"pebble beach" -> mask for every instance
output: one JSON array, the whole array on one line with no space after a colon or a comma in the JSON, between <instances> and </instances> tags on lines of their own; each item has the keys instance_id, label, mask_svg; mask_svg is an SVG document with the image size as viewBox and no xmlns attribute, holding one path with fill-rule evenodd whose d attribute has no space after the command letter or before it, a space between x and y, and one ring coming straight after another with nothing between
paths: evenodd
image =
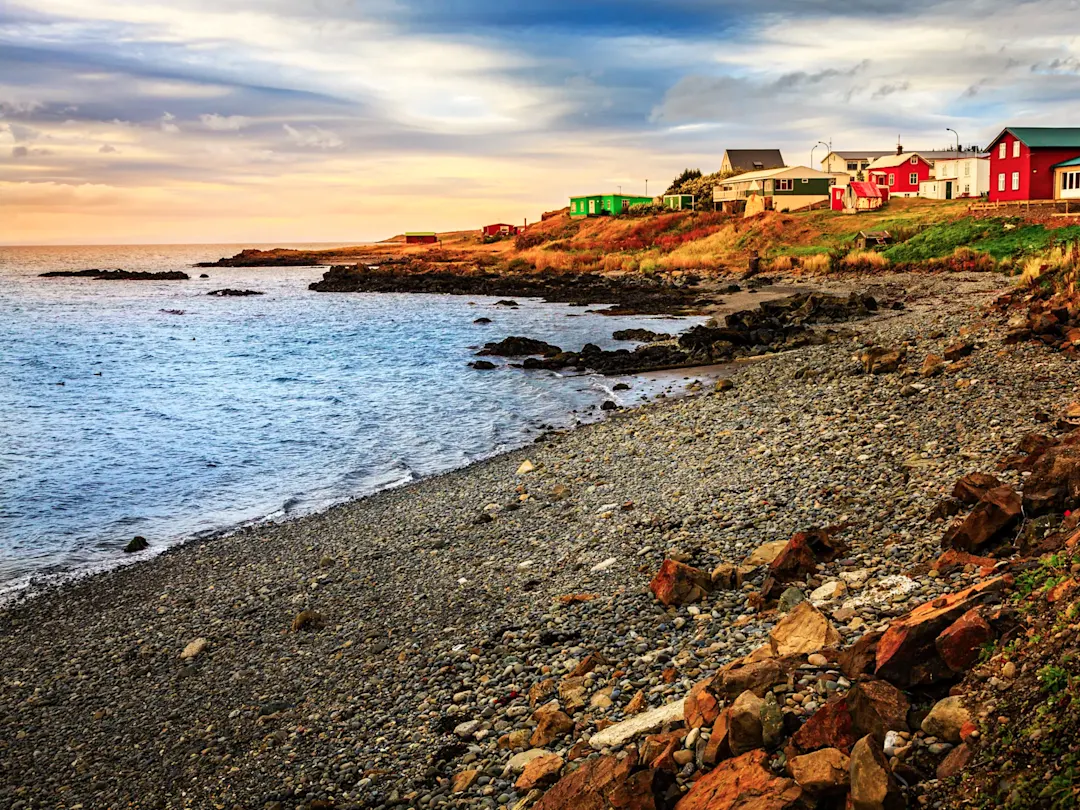
<instances>
[{"instance_id":1,"label":"pebble beach","mask_svg":"<svg viewBox=\"0 0 1080 810\"><path fill-rule=\"evenodd\" d=\"M542 794L518 785L523 753L541 748L569 762L606 750L589 741L605 725L682 698L699 680L764 643L776 619L752 603L763 574L751 574L741 587L715 589L695 604L664 608L647 587L665 557L710 570L812 528L836 527L850 551L811 575L803 590L850 643L918 604L976 581L974 571L934 572L947 520L934 512L960 475L989 471L1016 485L1018 472L995 473L996 460L1036 427L1039 414L1057 415L1076 395L1067 361L1034 344L1002 345L1005 326L982 308L1009 284L1001 274L899 274L819 285L825 292L865 291L906 305L842 325L851 337L730 365L728 391L707 383L683 398L658 400L463 469L295 520L188 543L147 561L57 586L0 608L0 808L243 808L281 810L304 808L463 807L524 810ZM840 672L810 663L778 699L785 714L804 717L850 685ZM906 348L910 373L866 374L852 355L870 345ZM972 343L972 353L930 377L919 374L923 359L963 340ZM556 698L570 724L538 729L534 708ZM696 730L676 758L683 781L694 773Z\"/></svg>"}]
</instances>

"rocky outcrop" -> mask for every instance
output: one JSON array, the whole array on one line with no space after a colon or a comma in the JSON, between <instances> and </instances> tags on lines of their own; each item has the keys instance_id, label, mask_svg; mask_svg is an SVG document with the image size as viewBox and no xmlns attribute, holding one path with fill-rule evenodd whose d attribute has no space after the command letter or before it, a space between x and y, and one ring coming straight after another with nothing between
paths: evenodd
<instances>
[{"instance_id":1,"label":"rocky outcrop","mask_svg":"<svg viewBox=\"0 0 1080 810\"><path fill-rule=\"evenodd\" d=\"M644 329L628 329L615 331L612 336L614 340L621 341L633 341L647 343L665 341L673 339L672 335L665 333L659 333Z\"/></svg>"},{"instance_id":2,"label":"rocky outcrop","mask_svg":"<svg viewBox=\"0 0 1080 810\"><path fill-rule=\"evenodd\" d=\"M264 293L259 291L235 289L233 288L225 288L223 289L215 290L207 293L208 296L223 297L243 297L264 295Z\"/></svg>"},{"instance_id":3,"label":"rocky outcrop","mask_svg":"<svg viewBox=\"0 0 1080 810\"><path fill-rule=\"evenodd\" d=\"M501 341L487 343L481 351L476 353L480 356L496 356L515 357L533 355L555 356L562 351L559 347L542 341L520 336L511 336Z\"/></svg>"},{"instance_id":4,"label":"rocky outcrop","mask_svg":"<svg viewBox=\"0 0 1080 810\"><path fill-rule=\"evenodd\" d=\"M109 270L88 269L80 271L52 271L40 274L41 278L66 277L77 277L90 278L96 280L188 280L191 276L181 271L169 271L155 272L143 271Z\"/></svg>"},{"instance_id":5,"label":"rocky outcrop","mask_svg":"<svg viewBox=\"0 0 1080 810\"><path fill-rule=\"evenodd\" d=\"M877 645L875 671L878 676L901 686L931 683L952 676L952 671L939 655L936 646L937 637L954 622L974 607L995 600L1012 578L998 577L975 585L958 593L940 597L917 607L892 622Z\"/></svg>"}]
</instances>

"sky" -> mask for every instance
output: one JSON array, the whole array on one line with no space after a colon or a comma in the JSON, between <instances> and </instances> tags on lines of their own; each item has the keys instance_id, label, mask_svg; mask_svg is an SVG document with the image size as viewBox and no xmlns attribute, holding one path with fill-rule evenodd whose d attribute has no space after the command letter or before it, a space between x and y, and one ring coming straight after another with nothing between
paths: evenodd
<instances>
[{"instance_id":1,"label":"sky","mask_svg":"<svg viewBox=\"0 0 1080 810\"><path fill-rule=\"evenodd\" d=\"M218 243L347 242L381 239L407 230L457 230L495 222L520 223L567 204L570 194L622 191L657 194L685 167L716 171L726 148L781 148L789 165L807 165L818 140L845 149L951 148L954 128L964 144L986 145L1005 125L1080 126L1080 0L966 0L959 2L852 0L500 0L3 0L0 4L0 244Z\"/></svg>"}]
</instances>

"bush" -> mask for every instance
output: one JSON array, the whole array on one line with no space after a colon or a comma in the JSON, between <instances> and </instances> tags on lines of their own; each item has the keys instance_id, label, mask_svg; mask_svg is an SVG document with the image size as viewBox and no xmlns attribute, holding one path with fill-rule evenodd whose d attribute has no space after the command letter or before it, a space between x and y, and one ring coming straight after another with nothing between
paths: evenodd
<instances>
[{"instance_id":1,"label":"bush","mask_svg":"<svg viewBox=\"0 0 1080 810\"><path fill-rule=\"evenodd\" d=\"M545 234L538 232L526 232L518 235L515 239L515 249L521 251L536 247L549 239Z\"/></svg>"}]
</instances>

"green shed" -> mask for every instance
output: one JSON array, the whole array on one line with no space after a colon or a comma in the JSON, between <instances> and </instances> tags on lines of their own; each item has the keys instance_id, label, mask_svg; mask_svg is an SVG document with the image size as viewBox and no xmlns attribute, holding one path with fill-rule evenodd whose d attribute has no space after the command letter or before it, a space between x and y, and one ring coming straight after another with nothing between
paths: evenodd
<instances>
[{"instance_id":1,"label":"green shed","mask_svg":"<svg viewBox=\"0 0 1080 810\"><path fill-rule=\"evenodd\" d=\"M570 217L602 216L625 213L633 205L653 203L653 198L634 195L612 194L600 194L570 197Z\"/></svg>"},{"instance_id":2,"label":"green shed","mask_svg":"<svg viewBox=\"0 0 1080 810\"><path fill-rule=\"evenodd\" d=\"M671 195L665 195L663 199L664 207L673 210L694 210L695 206L695 200L694 195L686 194L675 194Z\"/></svg>"}]
</instances>

